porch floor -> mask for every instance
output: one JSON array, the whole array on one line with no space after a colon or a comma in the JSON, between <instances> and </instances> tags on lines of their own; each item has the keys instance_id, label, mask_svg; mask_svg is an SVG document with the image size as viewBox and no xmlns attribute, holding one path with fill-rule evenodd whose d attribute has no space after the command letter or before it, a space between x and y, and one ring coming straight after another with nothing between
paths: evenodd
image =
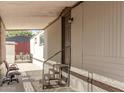
<instances>
[{"instance_id":1,"label":"porch floor","mask_svg":"<svg viewBox=\"0 0 124 93\"><path fill-rule=\"evenodd\" d=\"M74 92L74 90L69 87L65 87L50 89L44 90L40 89L42 88L41 85L43 85L39 83L39 80L42 79L42 68L39 68L41 67L34 65L36 64L30 63L17 63L17 64L19 68L21 73L22 73L19 79L20 81L20 83L13 82L13 84L11 85L4 84L1 88L0 86L0 92L25 92L23 91L28 92L39 92L41 91L46 92L44 91L51 92Z\"/></svg>"},{"instance_id":2,"label":"porch floor","mask_svg":"<svg viewBox=\"0 0 124 93\"><path fill-rule=\"evenodd\" d=\"M0 85L0 92L24 92L25 91L23 86L23 82L22 82L21 78L19 79L20 83L13 82L13 83L9 85L5 84L3 84L2 88Z\"/></svg>"}]
</instances>

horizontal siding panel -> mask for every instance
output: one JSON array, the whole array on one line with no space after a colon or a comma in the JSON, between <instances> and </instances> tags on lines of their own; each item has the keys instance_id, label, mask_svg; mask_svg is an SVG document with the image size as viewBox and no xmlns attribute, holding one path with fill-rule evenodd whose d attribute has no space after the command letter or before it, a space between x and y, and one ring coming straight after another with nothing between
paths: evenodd
<instances>
[{"instance_id":1,"label":"horizontal siding panel","mask_svg":"<svg viewBox=\"0 0 124 93\"><path fill-rule=\"evenodd\" d=\"M123 69L124 65L110 64L112 63L108 64L98 62L92 61L92 63L87 61L86 60L87 64L83 65L85 66L90 65L88 66L92 66L92 68L96 68L94 67L98 68L98 66L101 70L101 68L105 68L105 70L111 71L111 72L116 74L116 72L121 72L122 71L123 73L124 69L124 67Z\"/></svg>"},{"instance_id":2,"label":"horizontal siding panel","mask_svg":"<svg viewBox=\"0 0 124 93\"><path fill-rule=\"evenodd\" d=\"M117 71L114 73L113 74L114 71L112 72L107 69L101 69L101 67L94 68L93 69L91 65L85 65L88 69L89 67L88 71L89 69L89 72L101 74L100 75L107 77L106 76L110 78L113 78L120 81L123 81L124 74L119 74L124 72L122 71ZM116 75L114 74L116 73ZM94 71L95 72L93 72L93 71Z\"/></svg>"},{"instance_id":3,"label":"horizontal siding panel","mask_svg":"<svg viewBox=\"0 0 124 93\"><path fill-rule=\"evenodd\" d=\"M110 64L114 64L119 65L117 64L122 65L124 65L124 58L120 58L112 57L102 57L94 56L96 57L92 56L82 56L84 57L83 60L85 61L89 60L87 61L93 62L91 61L97 62L95 61L99 62L107 64L107 63Z\"/></svg>"}]
</instances>

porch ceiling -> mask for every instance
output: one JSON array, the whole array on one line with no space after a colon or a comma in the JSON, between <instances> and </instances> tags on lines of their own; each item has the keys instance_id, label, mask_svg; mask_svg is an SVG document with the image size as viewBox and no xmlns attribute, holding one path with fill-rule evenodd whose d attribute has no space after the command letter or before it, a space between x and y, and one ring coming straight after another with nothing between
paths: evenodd
<instances>
[{"instance_id":1,"label":"porch ceiling","mask_svg":"<svg viewBox=\"0 0 124 93\"><path fill-rule=\"evenodd\" d=\"M78 1L0 1L0 14L6 27L6 29L36 29L42 29L46 26L52 21L56 18L57 18L60 13L61 12L63 8L72 6L73 5Z\"/></svg>"}]
</instances>

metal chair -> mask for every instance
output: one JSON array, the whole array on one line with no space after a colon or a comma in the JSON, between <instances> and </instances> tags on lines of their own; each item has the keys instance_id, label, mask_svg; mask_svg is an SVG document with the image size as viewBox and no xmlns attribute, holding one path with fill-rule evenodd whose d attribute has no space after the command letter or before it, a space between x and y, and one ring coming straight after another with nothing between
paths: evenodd
<instances>
[{"instance_id":1,"label":"metal chair","mask_svg":"<svg viewBox=\"0 0 124 93\"><path fill-rule=\"evenodd\" d=\"M5 77L2 79L1 86L5 83L7 82L8 86L12 81L17 81L15 82L19 83L18 77L16 77L22 74L18 71L19 69L16 64L13 64L9 66L9 64L5 61L3 61L7 70L6 73Z\"/></svg>"}]
</instances>

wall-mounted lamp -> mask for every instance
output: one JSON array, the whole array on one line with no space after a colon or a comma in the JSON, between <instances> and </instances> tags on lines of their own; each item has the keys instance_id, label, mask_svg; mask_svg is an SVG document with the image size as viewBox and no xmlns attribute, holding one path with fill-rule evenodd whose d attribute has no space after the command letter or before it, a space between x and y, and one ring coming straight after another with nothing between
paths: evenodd
<instances>
[{"instance_id":1,"label":"wall-mounted lamp","mask_svg":"<svg viewBox=\"0 0 124 93\"><path fill-rule=\"evenodd\" d=\"M69 17L68 23L72 23L74 19L72 18L74 17L70 18Z\"/></svg>"}]
</instances>

